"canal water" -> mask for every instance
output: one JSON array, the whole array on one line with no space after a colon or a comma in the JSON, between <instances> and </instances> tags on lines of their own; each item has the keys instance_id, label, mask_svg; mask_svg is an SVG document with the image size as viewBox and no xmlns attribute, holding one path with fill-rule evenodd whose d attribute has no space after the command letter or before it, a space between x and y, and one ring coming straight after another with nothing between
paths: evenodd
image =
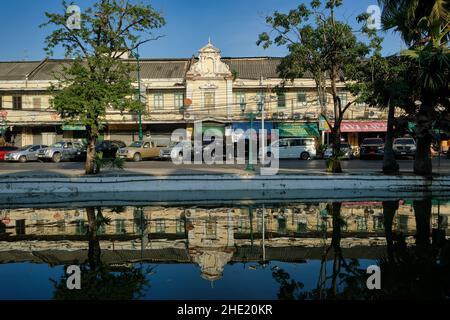
<instances>
[{"instance_id":1,"label":"canal water","mask_svg":"<svg viewBox=\"0 0 450 320\"><path fill-rule=\"evenodd\" d=\"M450 202L443 198L413 198L401 200L349 200L336 202L288 201L257 203L236 201L228 204L179 205L175 203L113 206L73 206L69 202L59 208L48 208L41 204L36 208L5 207L0 208L0 299L142 299L153 300L174 299L178 300L253 299L386 299L409 298L445 298L450 296L450 243L447 237L449 230ZM366 282L371 275L367 270L369 266L377 266L381 281L381 289L369 290ZM80 267L81 290L70 290L67 285L71 278L70 266Z\"/></svg>"}]
</instances>

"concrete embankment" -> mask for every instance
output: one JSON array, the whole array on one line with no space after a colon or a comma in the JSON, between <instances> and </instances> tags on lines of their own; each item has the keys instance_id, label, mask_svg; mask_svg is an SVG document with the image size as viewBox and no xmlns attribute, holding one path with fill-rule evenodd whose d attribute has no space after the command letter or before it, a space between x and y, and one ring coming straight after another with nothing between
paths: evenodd
<instances>
[{"instance_id":1,"label":"concrete embankment","mask_svg":"<svg viewBox=\"0 0 450 320\"><path fill-rule=\"evenodd\" d=\"M418 191L437 191L450 190L450 176L438 176L431 179L415 176L352 175L324 175L320 176L312 175L243 176L239 175L201 175L175 176L103 176L99 177L93 176L67 177L2 177L0 185L0 193L20 194L42 194L75 193L120 192L153 192L205 190L226 191L294 190L361 190Z\"/></svg>"}]
</instances>

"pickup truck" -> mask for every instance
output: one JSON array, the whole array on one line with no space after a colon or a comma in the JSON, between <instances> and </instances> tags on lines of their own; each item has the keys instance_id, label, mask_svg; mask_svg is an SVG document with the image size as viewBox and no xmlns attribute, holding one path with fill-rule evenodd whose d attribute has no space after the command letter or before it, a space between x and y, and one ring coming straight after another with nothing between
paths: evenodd
<instances>
[{"instance_id":1,"label":"pickup truck","mask_svg":"<svg viewBox=\"0 0 450 320\"><path fill-rule=\"evenodd\" d=\"M76 160L80 151L83 150L83 146L81 142L75 141L60 141L46 148L40 149L37 154L38 160L45 161L51 161L55 163L58 163L64 160L72 161Z\"/></svg>"}]
</instances>

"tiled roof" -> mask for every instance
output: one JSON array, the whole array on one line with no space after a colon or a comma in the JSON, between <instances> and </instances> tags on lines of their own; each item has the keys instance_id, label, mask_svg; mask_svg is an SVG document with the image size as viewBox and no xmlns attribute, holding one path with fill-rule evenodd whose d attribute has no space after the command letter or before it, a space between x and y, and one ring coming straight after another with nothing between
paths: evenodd
<instances>
[{"instance_id":1,"label":"tiled roof","mask_svg":"<svg viewBox=\"0 0 450 320\"><path fill-rule=\"evenodd\" d=\"M182 60L144 60L140 62L141 78L146 79L176 79L183 78L185 74L188 63L188 59ZM136 73L133 77L137 77Z\"/></svg>"},{"instance_id":2,"label":"tiled roof","mask_svg":"<svg viewBox=\"0 0 450 320\"><path fill-rule=\"evenodd\" d=\"M102 261L107 264L115 264L136 261L168 262L175 263L188 263L192 261L187 249L167 248L162 249L128 250L102 250ZM25 251L12 250L0 252L0 264L18 262L48 263L52 265L71 264L78 262L82 262L87 260L87 250L62 250ZM266 247L266 259L287 262L301 262L307 260L317 260L323 258L323 248L319 247L314 247L310 248L306 247L294 246L296 247ZM349 248L343 248L343 253L346 258L367 259L378 259L384 256L386 250L386 246L356 246ZM263 255L261 247L238 246L232 257L232 262L260 261ZM327 259L332 259L331 251Z\"/></svg>"},{"instance_id":3,"label":"tiled roof","mask_svg":"<svg viewBox=\"0 0 450 320\"><path fill-rule=\"evenodd\" d=\"M245 79L259 79L261 76L265 78L279 78L279 75L277 69L281 61L281 58L273 58L267 57L269 58L223 58L222 61L227 64L232 72L236 72L238 78Z\"/></svg>"},{"instance_id":4,"label":"tiled roof","mask_svg":"<svg viewBox=\"0 0 450 320\"><path fill-rule=\"evenodd\" d=\"M26 62L0 62L0 80L24 80L26 75L30 75L29 80L50 80L55 79L53 75L62 71L63 64L71 62L69 60L45 60L40 62L36 61ZM279 78L277 68L281 61L281 58L263 57L257 57L253 58L222 58L222 61L227 64L232 72L236 72L238 78L245 79L259 79L261 76L265 78ZM185 74L189 68L191 59L143 59L141 62L141 78L146 79L177 79L184 78ZM135 60L125 60L135 65ZM138 76L134 73L133 77Z\"/></svg>"},{"instance_id":5,"label":"tiled roof","mask_svg":"<svg viewBox=\"0 0 450 320\"><path fill-rule=\"evenodd\" d=\"M28 74L30 74L41 62L32 61L30 62L0 62L0 80L10 81L19 80L24 80Z\"/></svg>"}]
</instances>

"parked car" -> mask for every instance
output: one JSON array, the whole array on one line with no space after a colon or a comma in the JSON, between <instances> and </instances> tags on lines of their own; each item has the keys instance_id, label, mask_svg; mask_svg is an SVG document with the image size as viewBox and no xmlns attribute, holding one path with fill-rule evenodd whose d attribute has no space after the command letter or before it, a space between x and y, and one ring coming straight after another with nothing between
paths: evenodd
<instances>
[{"instance_id":1,"label":"parked car","mask_svg":"<svg viewBox=\"0 0 450 320\"><path fill-rule=\"evenodd\" d=\"M0 161L4 161L5 160L5 156L9 153L15 151L19 149L18 147L10 146L0 146Z\"/></svg>"},{"instance_id":2,"label":"parked car","mask_svg":"<svg viewBox=\"0 0 450 320\"><path fill-rule=\"evenodd\" d=\"M132 160L136 162L142 161L144 159L158 158L160 155L161 147L158 147L156 142L151 140L145 140L143 141L138 141L134 142L129 146L124 148L120 148L117 153L117 157L128 160Z\"/></svg>"},{"instance_id":3,"label":"parked car","mask_svg":"<svg viewBox=\"0 0 450 320\"><path fill-rule=\"evenodd\" d=\"M180 149L178 153L175 155L179 158L183 158L184 156L182 147L183 149L186 145L186 147L190 147L190 155L186 155L188 159L192 159L193 155L194 147L193 143L190 141L182 141L180 142L174 141L169 144L169 146L161 148L159 158L163 160L167 160L172 159L172 152L177 145Z\"/></svg>"},{"instance_id":4,"label":"parked car","mask_svg":"<svg viewBox=\"0 0 450 320\"><path fill-rule=\"evenodd\" d=\"M58 163L64 160L68 160L72 161L77 160L78 154L84 147L82 143L77 141L61 141L54 144L49 147L38 150L38 159L44 161L51 161L55 163Z\"/></svg>"},{"instance_id":5,"label":"parked car","mask_svg":"<svg viewBox=\"0 0 450 320\"><path fill-rule=\"evenodd\" d=\"M353 153L351 145L348 143L341 143L340 145L341 157L339 158L349 160L353 158ZM328 159L332 157L333 151L332 145L331 147L327 148L324 153L324 159Z\"/></svg>"},{"instance_id":6,"label":"parked car","mask_svg":"<svg viewBox=\"0 0 450 320\"><path fill-rule=\"evenodd\" d=\"M393 150L396 157L415 157L416 147L416 143L414 139L409 137L407 138L398 138L394 140L393 145Z\"/></svg>"},{"instance_id":7,"label":"parked car","mask_svg":"<svg viewBox=\"0 0 450 320\"><path fill-rule=\"evenodd\" d=\"M122 141L116 140L105 140L101 141L98 141L96 145L96 151L97 153L102 152L103 154L103 158L115 158L117 155L118 150L121 148L126 148L126 144Z\"/></svg>"},{"instance_id":8,"label":"parked car","mask_svg":"<svg viewBox=\"0 0 450 320\"><path fill-rule=\"evenodd\" d=\"M34 161L38 160L38 152L40 149L47 148L47 146L45 145L27 145L15 151L9 153L5 156L5 160L13 162L16 161L23 163L27 162L28 161Z\"/></svg>"},{"instance_id":9,"label":"parked car","mask_svg":"<svg viewBox=\"0 0 450 320\"><path fill-rule=\"evenodd\" d=\"M279 159L297 159L306 160L311 159L316 157L315 139L311 138L282 138L277 141L273 142L269 147L268 154L270 158L272 155L272 147L278 147L279 151Z\"/></svg>"},{"instance_id":10,"label":"parked car","mask_svg":"<svg viewBox=\"0 0 450 320\"><path fill-rule=\"evenodd\" d=\"M231 149L227 151L227 141L222 139L213 140L215 139L211 140L203 140L202 143L202 157L203 159L205 154L206 154L211 156L212 160L219 160L219 155L216 155L216 152L221 145L222 148L222 160L232 159L236 157L237 155L237 145L233 143L233 152ZM248 148L246 146L246 153L248 152ZM194 150L194 155L197 151L199 150ZM248 140L246 140L247 145L248 144ZM226 153L229 152L231 153Z\"/></svg>"},{"instance_id":11,"label":"parked car","mask_svg":"<svg viewBox=\"0 0 450 320\"><path fill-rule=\"evenodd\" d=\"M380 138L366 138L361 145L360 150L360 159L376 158L383 157L384 153L384 143L382 139Z\"/></svg>"}]
</instances>

